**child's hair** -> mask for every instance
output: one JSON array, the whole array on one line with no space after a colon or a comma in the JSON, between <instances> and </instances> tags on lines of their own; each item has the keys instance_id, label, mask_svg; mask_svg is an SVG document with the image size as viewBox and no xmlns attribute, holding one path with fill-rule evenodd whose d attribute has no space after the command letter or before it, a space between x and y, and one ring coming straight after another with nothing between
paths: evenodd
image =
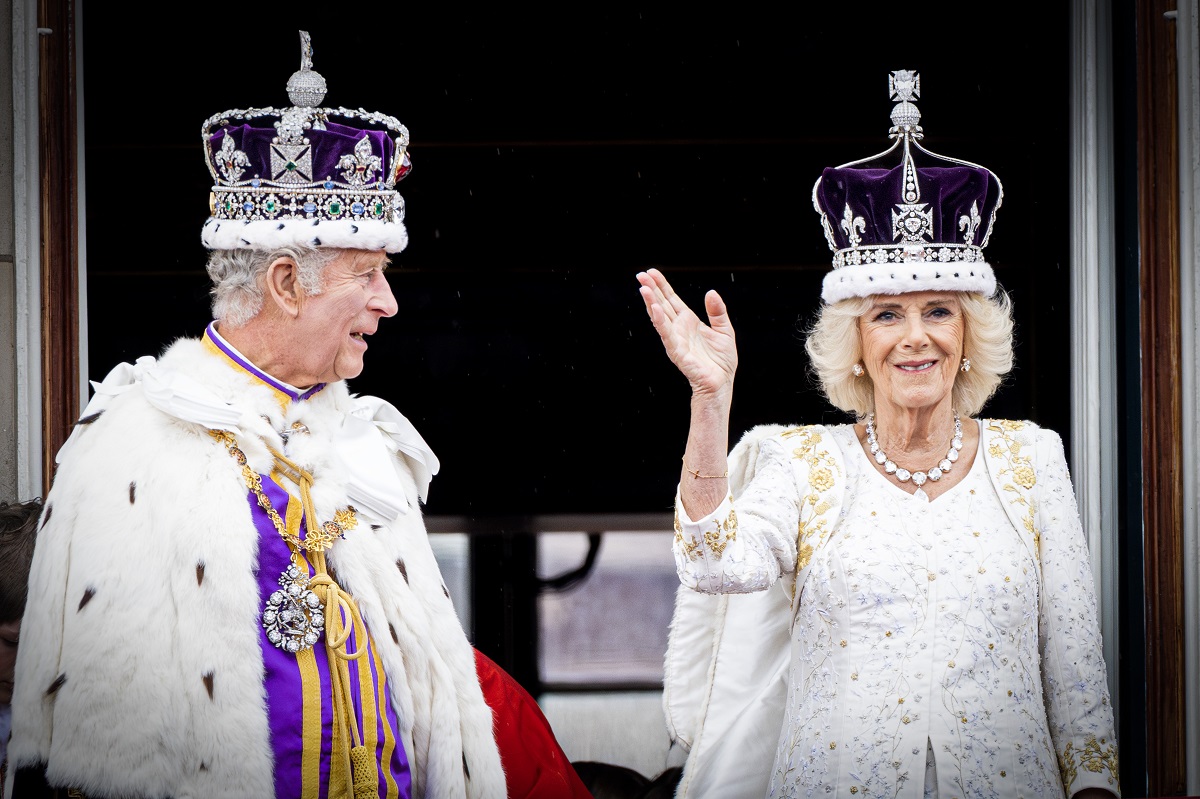
<instances>
[{"instance_id":1,"label":"child's hair","mask_svg":"<svg viewBox=\"0 0 1200 799\"><path fill-rule=\"evenodd\" d=\"M29 572L32 559L37 528L43 505L40 497L28 501L12 503L0 502L0 624L19 620L23 615L27 597Z\"/></svg>"}]
</instances>

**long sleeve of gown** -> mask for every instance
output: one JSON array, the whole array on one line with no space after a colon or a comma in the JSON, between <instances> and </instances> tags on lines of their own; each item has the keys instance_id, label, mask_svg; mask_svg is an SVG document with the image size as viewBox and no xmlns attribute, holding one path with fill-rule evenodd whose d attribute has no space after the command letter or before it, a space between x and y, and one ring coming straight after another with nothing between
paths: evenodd
<instances>
[{"instance_id":1,"label":"long sleeve of gown","mask_svg":"<svg viewBox=\"0 0 1200 799\"><path fill-rule=\"evenodd\" d=\"M714 511L694 521L687 515L677 490L674 549L677 571L681 582L692 589L707 593L748 593L768 589L781 575L795 571L801 501L790 459L794 456L786 450L780 437L770 437L759 443L753 478L736 499L730 494Z\"/></svg>"},{"instance_id":2,"label":"long sleeve of gown","mask_svg":"<svg viewBox=\"0 0 1200 799\"><path fill-rule=\"evenodd\" d=\"M1057 433L1044 429L1039 432L1040 468L1037 475L1041 505L1038 515L1042 572L1039 629L1043 686L1052 736L1067 796L1092 786L1120 793L1113 715L1101 645L1096 598L1086 543L1061 442Z\"/></svg>"}]
</instances>

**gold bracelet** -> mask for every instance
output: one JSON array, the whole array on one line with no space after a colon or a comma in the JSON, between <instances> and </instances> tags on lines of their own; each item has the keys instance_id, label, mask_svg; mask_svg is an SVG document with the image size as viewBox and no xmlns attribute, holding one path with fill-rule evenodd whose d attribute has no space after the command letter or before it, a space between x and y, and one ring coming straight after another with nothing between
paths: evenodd
<instances>
[{"instance_id":1,"label":"gold bracelet","mask_svg":"<svg viewBox=\"0 0 1200 799\"><path fill-rule=\"evenodd\" d=\"M728 477L728 469L721 475L701 475L698 470L689 469L686 464L686 456L680 459L683 461L683 469L697 479L722 479Z\"/></svg>"}]
</instances>

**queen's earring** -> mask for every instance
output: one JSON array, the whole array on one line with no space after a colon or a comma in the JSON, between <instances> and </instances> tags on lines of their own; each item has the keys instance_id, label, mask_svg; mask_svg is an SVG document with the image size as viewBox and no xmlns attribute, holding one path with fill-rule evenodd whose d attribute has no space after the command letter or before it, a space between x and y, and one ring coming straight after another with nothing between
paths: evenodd
<instances>
[{"instance_id":1,"label":"queen's earring","mask_svg":"<svg viewBox=\"0 0 1200 799\"><path fill-rule=\"evenodd\" d=\"M971 363L969 358L963 356L960 368L960 372L966 373L970 371L971 367Z\"/></svg>"},{"instance_id":2,"label":"queen's earring","mask_svg":"<svg viewBox=\"0 0 1200 799\"><path fill-rule=\"evenodd\" d=\"M862 377L865 373L865 369L861 363L855 363L852 367L851 371L855 377Z\"/></svg>"}]
</instances>

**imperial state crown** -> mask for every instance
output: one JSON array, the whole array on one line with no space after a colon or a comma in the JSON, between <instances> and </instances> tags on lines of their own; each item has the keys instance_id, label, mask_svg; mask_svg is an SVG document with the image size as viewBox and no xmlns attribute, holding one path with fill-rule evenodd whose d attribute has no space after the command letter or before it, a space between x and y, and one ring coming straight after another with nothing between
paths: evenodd
<instances>
[{"instance_id":1,"label":"imperial state crown","mask_svg":"<svg viewBox=\"0 0 1200 799\"><path fill-rule=\"evenodd\" d=\"M210 197L210 216L202 228L202 242L208 249L273 248L284 246L334 247L398 252L407 245L403 200L395 185L411 171L408 129L393 117L360 109L319 107L327 90L324 78L312 69L312 48L309 33L301 30L301 68L288 79L287 90L293 107L280 110L272 107L228 110L208 118L201 127L205 156L214 183ZM254 124L274 120L270 128Z\"/></svg>"}]
</instances>

